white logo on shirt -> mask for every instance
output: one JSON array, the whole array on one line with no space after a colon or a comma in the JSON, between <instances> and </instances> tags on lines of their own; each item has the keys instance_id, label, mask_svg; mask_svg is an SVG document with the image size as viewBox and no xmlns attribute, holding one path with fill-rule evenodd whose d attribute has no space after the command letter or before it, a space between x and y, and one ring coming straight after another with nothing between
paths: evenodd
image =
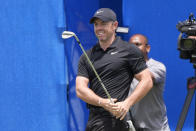
<instances>
[{"instance_id":1,"label":"white logo on shirt","mask_svg":"<svg viewBox=\"0 0 196 131\"><path fill-rule=\"evenodd\" d=\"M117 51L115 52L111 52L111 55L113 55L119 52Z\"/></svg>"}]
</instances>

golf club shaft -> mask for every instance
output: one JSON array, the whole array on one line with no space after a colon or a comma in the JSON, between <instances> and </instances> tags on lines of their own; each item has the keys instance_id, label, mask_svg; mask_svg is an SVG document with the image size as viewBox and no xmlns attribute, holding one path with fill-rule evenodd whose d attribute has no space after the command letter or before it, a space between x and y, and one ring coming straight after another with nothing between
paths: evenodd
<instances>
[{"instance_id":1,"label":"golf club shaft","mask_svg":"<svg viewBox=\"0 0 196 131\"><path fill-rule=\"evenodd\" d=\"M81 44L81 43L77 37L78 36L74 36L76 40L81 48L87 60L94 72L101 85L105 92L107 96L113 104L113 100L112 102L111 97L109 93L105 87L105 86L102 81L94 67L88 56L85 51L82 45Z\"/></svg>"}]
</instances>

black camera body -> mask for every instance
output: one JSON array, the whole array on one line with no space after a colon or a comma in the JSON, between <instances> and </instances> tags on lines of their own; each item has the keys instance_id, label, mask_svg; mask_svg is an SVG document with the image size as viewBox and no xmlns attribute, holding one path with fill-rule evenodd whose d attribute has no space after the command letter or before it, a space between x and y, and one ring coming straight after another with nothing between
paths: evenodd
<instances>
[{"instance_id":1,"label":"black camera body","mask_svg":"<svg viewBox=\"0 0 196 131\"><path fill-rule=\"evenodd\" d=\"M191 13L188 20L182 21L184 22L179 22L176 26L177 28L180 32L180 34L178 38L178 49L180 52L180 58L185 59L190 59L190 62L194 64L195 66L196 64L196 23L194 15Z\"/></svg>"}]
</instances>

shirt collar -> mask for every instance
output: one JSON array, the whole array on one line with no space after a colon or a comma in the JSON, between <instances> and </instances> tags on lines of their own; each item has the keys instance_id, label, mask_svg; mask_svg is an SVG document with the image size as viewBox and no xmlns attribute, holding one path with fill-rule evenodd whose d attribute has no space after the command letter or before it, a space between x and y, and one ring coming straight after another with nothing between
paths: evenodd
<instances>
[{"instance_id":1,"label":"shirt collar","mask_svg":"<svg viewBox=\"0 0 196 131\"><path fill-rule=\"evenodd\" d=\"M113 42L108 48L108 49L112 49L117 47L117 44L118 42L121 38L118 36L116 36L115 40ZM95 50L102 50L102 49L99 43L97 41L97 44L95 46Z\"/></svg>"}]
</instances>

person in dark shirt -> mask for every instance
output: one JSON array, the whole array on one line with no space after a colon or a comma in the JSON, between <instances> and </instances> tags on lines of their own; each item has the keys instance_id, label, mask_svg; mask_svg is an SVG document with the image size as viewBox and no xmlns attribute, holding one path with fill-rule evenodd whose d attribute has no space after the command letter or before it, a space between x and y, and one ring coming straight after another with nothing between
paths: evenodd
<instances>
[{"instance_id":1,"label":"person in dark shirt","mask_svg":"<svg viewBox=\"0 0 196 131\"><path fill-rule=\"evenodd\" d=\"M87 53L102 81L112 98L113 103L108 99L100 83L84 55L81 56L78 65L78 73L76 79L76 93L79 98L86 102L88 107L90 111L88 122L86 127L86 131L128 131L127 124L124 118L131 107L137 102L144 97L147 93L152 87L152 81L149 70L147 68L142 52L134 45L129 44L117 36L115 32L118 26L116 15L111 9L107 8L101 8L95 12L94 16L91 18L90 23L94 23L94 30L95 34L98 39L97 44L87 51ZM134 92L128 97L129 90L133 77L138 79L139 83Z\"/></svg>"}]
</instances>

